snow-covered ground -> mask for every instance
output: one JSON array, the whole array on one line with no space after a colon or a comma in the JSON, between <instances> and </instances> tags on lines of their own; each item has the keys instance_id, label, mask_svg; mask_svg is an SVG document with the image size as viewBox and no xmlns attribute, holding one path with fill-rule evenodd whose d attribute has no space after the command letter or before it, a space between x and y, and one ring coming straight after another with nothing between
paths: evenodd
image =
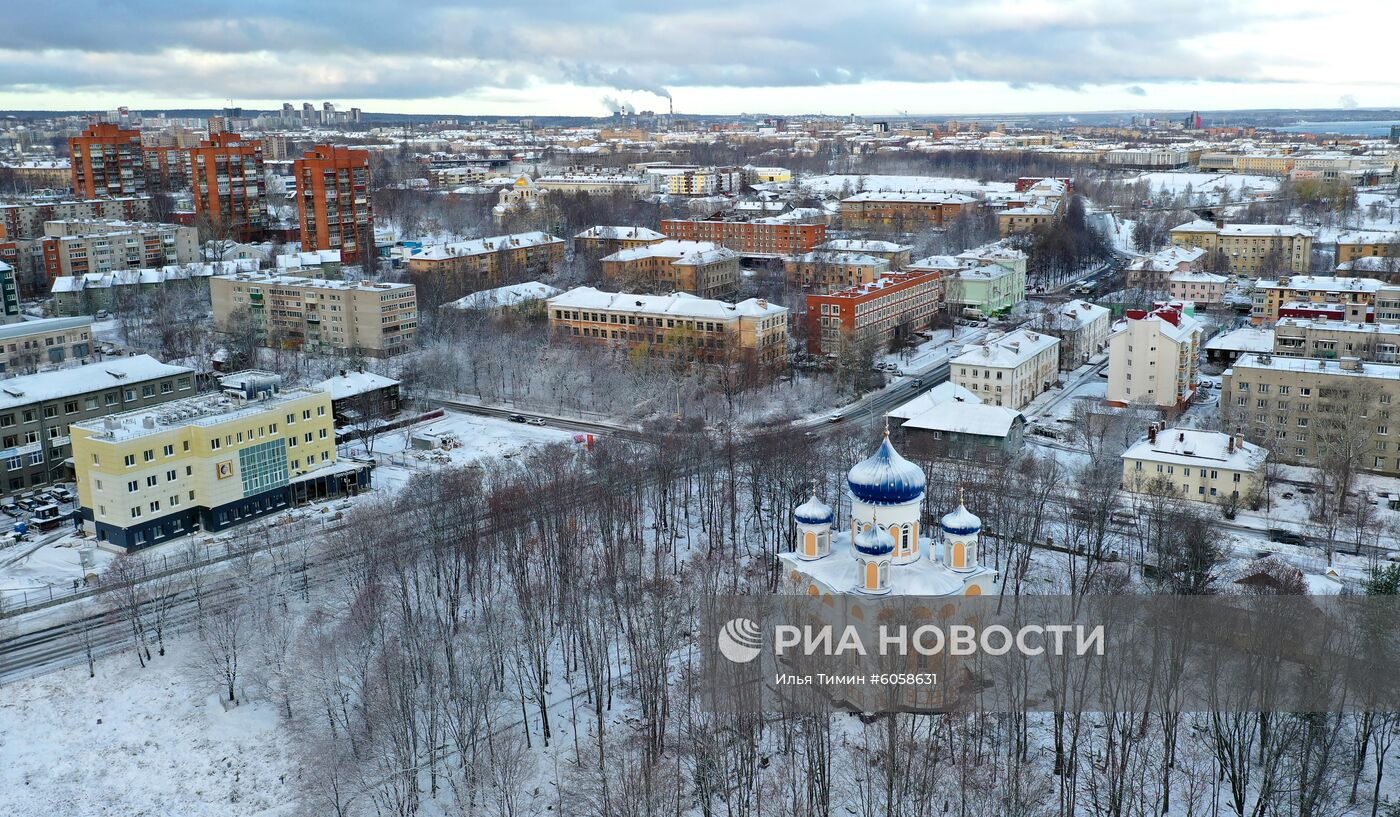
<instances>
[{"instance_id":1,"label":"snow-covered ground","mask_svg":"<svg viewBox=\"0 0 1400 817\"><path fill-rule=\"evenodd\" d=\"M575 441L575 433L552 428L536 426L490 417L471 415L449 411L443 418L382 434L375 442L372 454L379 461L373 476L378 486L390 491L401 489L414 472L452 465L464 465L483 458L497 456L511 457L529 446ZM427 450L416 450L411 442L414 437L435 437L451 446ZM363 447L356 442L346 445L345 453L361 456L367 455Z\"/></svg>"},{"instance_id":2,"label":"snow-covered ground","mask_svg":"<svg viewBox=\"0 0 1400 817\"><path fill-rule=\"evenodd\" d=\"M1186 194L1189 188L1192 195L1200 198L1198 203L1219 203L1221 193L1228 192L1231 200L1237 201L1252 195L1270 193L1278 189L1279 180L1273 177L1256 175L1229 173L1208 173L1184 171L1145 172L1137 176L1122 180L1129 185L1145 181L1149 184L1154 197L1161 195L1172 197Z\"/></svg>"},{"instance_id":3,"label":"snow-covered ground","mask_svg":"<svg viewBox=\"0 0 1400 817\"><path fill-rule=\"evenodd\" d=\"M142 670L129 650L97 662L95 678L88 679L86 663L0 688L0 799L0 814L24 817L43 814L125 817L136 815L255 815L271 817L293 813L293 784L285 737L272 706L251 702L225 711L213 686L193 677L184 641Z\"/></svg>"},{"instance_id":4,"label":"snow-covered ground","mask_svg":"<svg viewBox=\"0 0 1400 817\"><path fill-rule=\"evenodd\" d=\"M928 191L969 193L1014 192L1015 184L1008 182L982 182L975 179L928 176L835 174L803 177L798 184L816 194L839 194L849 185L849 190L913 192Z\"/></svg>"}]
</instances>

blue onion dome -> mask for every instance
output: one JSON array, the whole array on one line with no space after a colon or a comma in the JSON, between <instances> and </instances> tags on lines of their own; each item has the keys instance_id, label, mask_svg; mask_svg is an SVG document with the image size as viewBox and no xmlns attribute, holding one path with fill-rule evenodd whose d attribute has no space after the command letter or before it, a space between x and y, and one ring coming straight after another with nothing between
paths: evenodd
<instances>
[{"instance_id":1,"label":"blue onion dome","mask_svg":"<svg viewBox=\"0 0 1400 817\"><path fill-rule=\"evenodd\" d=\"M854 537L853 544L856 550L863 554L870 555L882 555L890 553L895 549L895 543L893 537L887 532L874 525L859 533Z\"/></svg>"},{"instance_id":2,"label":"blue onion dome","mask_svg":"<svg viewBox=\"0 0 1400 817\"><path fill-rule=\"evenodd\" d=\"M965 536L976 534L981 530L981 519L972 513L960 502L957 508L943 516L940 521L941 529L949 534Z\"/></svg>"},{"instance_id":3,"label":"blue onion dome","mask_svg":"<svg viewBox=\"0 0 1400 817\"><path fill-rule=\"evenodd\" d=\"M798 523L812 525L829 524L834 520L834 516L832 508L813 495L810 499L794 510L794 517Z\"/></svg>"},{"instance_id":4,"label":"blue onion dome","mask_svg":"<svg viewBox=\"0 0 1400 817\"><path fill-rule=\"evenodd\" d=\"M848 485L853 498L871 505L900 505L920 499L924 493L926 481L923 469L903 457L895 450L887 435L879 448L871 457L852 467L848 473Z\"/></svg>"}]
</instances>

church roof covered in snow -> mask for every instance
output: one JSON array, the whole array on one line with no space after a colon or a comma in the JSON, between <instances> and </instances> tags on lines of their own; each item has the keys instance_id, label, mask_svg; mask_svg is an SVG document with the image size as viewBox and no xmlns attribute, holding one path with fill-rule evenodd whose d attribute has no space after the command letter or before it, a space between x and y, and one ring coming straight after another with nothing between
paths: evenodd
<instances>
[{"instance_id":1,"label":"church roof covered in snow","mask_svg":"<svg viewBox=\"0 0 1400 817\"><path fill-rule=\"evenodd\" d=\"M797 522L804 524L815 524L830 523L834 517L832 508L814 495L811 498L794 510L794 517Z\"/></svg>"},{"instance_id":2,"label":"church roof covered in snow","mask_svg":"<svg viewBox=\"0 0 1400 817\"><path fill-rule=\"evenodd\" d=\"M960 502L957 508L943 516L940 521L940 525L945 532L956 535L973 535L981 530L981 519L972 513Z\"/></svg>"},{"instance_id":3,"label":"church roof covered in snow","mask_svg":"<svg viewBox=\"0 0 1400 817\"><path fill-rule=\"evenodd\" d=\"M870 505L901 505L922 498L925 489L926 481L923 469L899 455L887 437L872 456L852 467L847 476L849 490L853 497Z\"/></svg>"}]
</instances>

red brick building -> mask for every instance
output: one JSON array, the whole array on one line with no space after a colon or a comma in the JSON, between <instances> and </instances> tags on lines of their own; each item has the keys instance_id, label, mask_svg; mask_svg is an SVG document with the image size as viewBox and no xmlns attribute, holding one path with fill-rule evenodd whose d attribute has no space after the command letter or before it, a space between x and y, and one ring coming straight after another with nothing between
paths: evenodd
<instances>
[{"instance_id":1,"label":"red brick building","mask_svg":"<svg viewBox=\"0 0 1400 817\"><path fill-rule=\"evenodd\" d=\"M889 273L873 282L826 294L813 294L806 297L807 343L809 352L815 355L836 354L844 343L861 342L875 336L882 346L928 327L941 299L943 273L938 271Z\"/></svg>"},{"instance_id":2,"label":"red brick building","mask_svg":"<svg viewBox=\"0 0 1400 817\"><path fill-rule=\"evenodd\" d=\"M98 123L91 126L81 135L69 139L71 162L71 183L76 194L82 198L137 195L145 193L147 180L140 131L123 129L116 124Z\"/></svg>"},{"instance_id":3,"label":"red brick building","mask_svg":"<svg viewBox=\"0 0 1400 817\"><path fill-rule=\"evenodd\" d=\"M712 242L747 256L780 256L805 254L826 241L826 224L775 223L756 221L689 220L662 220L661 232L671 239Z\"/></svg>"},{"instance_id":4,"label":"red brick building","mask_svg":"<svg viewBox=\"0 0 1400 817\"><path fill-rule=\"evenodd\" d=\"M196 216L214 227L218 237L246 242L262 240L266 219L264 170L262 141L246 139L235 133L221 131L190 150L191 182Z\"/></svg>"},{"instance_id":5,"label":"red brick building","mask_svg":"<svg viewBox=\"0 0 1400 817\"><path fill-rule=\"evenodd\" d=\"M367 253L373 253L373 216L371 200L370 159L369 151L325 145L316 147L294 162L303 250L339 249L344 264L359 264Z\"/></svg>"}]
</instances>

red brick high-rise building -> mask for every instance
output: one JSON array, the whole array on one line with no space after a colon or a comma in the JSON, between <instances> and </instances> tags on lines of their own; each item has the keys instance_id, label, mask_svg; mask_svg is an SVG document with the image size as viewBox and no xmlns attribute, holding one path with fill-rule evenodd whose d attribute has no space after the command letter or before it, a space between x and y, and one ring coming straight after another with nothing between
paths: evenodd
<instances>
[{"instance_id":1,"label":"red brick high-rise building","mask_svg":"<svg viewBox=\"0 0 1400 817\"><path fill-rule=\"evenodd\" d=\"M360 264L367 253L374 253L369 151L327 145L316 147L294 162L303 250L341 250L342 264Z\"/></svg>"},{"instance_id":2,"label":"red brick high-rise building","mask_svg":"<svg viewBox=\"0 0 1400 817\"><path fill-rule=\"evenodd\" d=\"M81 135L69 139L72 186L78 197L88 199L106 196L124 196L145 194L147 182L140 131L124 129L117 125L108 123L95 123Z\"/></svg>"},{"instance_id":3,"label":"red brick high-rise building","mask_svg":"<svg viewBox=\"0 0 1400 817\"><path fill-rule=\"evenodd\" d=\"M191 183L196 215L206 220L218 237L244 241L260 241L266 224L265 185L263 169L263 146L261 141L246 139L233 132L223 132L212 135L198 146L190 149Z\"/></svg>"}]
</instances>

